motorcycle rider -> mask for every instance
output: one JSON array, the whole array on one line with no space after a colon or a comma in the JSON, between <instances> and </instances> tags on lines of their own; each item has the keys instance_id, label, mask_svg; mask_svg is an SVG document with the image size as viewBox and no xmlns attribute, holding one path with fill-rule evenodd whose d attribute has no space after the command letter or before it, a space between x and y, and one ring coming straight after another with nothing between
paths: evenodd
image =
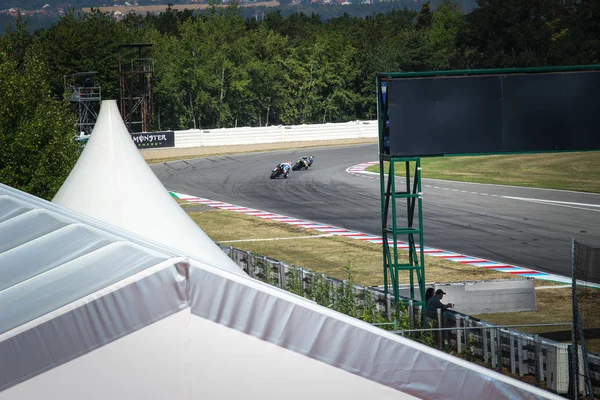
<instances>
[{"instance_id":1,"label":"motorcycle rider","mask_svg":"<svg viewBox=\"0 0 600 400\"><path fill-rule=\"evenodd\" d=\"M310 156L304 156L300 158L300 161L302 161L307 169L311 166L314 160L314 158L311 154Z\"/></svg>"},{"instance_id":2,"label":"motorcycle rider","mask_svg":"<svg viewBox=\"0 0 600 400\"><path fill-rule=\"evenodd\" d=\"M283 177L286 178L288 177L289 173L290 170L292 166L290 161L285 161L287 162L280 163L278 166L282 172Z\"/></svg>"}]
</instances>

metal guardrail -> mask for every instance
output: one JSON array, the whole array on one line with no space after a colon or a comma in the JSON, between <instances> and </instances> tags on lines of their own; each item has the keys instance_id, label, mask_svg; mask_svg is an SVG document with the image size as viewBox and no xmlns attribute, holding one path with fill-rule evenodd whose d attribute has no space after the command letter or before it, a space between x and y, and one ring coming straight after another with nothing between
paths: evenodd
<instances>
[{"instance_id":1,"label":"metal guardrail","mask_svg":"<svg viewBox=\"0 0 600 400\"><path fill-rule=\"evenodd\" d=\"M396 334L422 341L469 360L483 362L491 368L518 376L533 375L536 384L559 394L567 394L569 385L569 365L567 349L568 344L544 338L539 335L519 331L513 328L533 326L538 327L571 326L571 323L516 325L499 326L458 312L448 310L438 316L437 327L418 329L416 321L422 320L423 313L420 307L414 307L409 299L403 299L412 324L412 329L400 329L398 321L371 324L380 327L390 326ZM249 276L284 289L289 289L290 280L294 279L296 287L305 297L310 297L312 286L319 281L320 288L328 287L330 297L342 287L349 287L347 281L337 279L280 261L229 246L218 244ZM385 314L386 305L395 314L395 304L391 295L386 296L376 288L356 284L352 284L351 291L362 305L369 300L378 313ZM593 389L600 392L600 356L589 353Z\"/></svg>"}]
</instances>

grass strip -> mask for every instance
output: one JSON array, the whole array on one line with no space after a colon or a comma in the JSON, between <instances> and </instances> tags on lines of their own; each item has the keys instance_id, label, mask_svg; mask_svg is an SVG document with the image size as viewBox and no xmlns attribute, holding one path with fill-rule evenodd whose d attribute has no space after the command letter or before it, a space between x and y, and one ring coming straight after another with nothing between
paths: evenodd
<instances>
[{"instance_id":1,"label":"grass strip","mask_svg":"<svg viewBox=\"0 0 600 400\"><path fill-rule=\"evenodd\" d=\"M383 284L382 259L382 246L339 236L316 237L312 239L241 242L232 244L236 248L249 251L279 260L339 279L347 279L347 267L350 266L355 283L371 286ZM190 216L208 236L217 241L248 239L291 238L298 236L319 236L321 232L311 230L223 210L218 210L193 204L186 208L184 202L179 201ZM559 283L535 279L535 286L565 286L564 288L536 290L537 311L472 315L474 317L500 325L509 325L566 322L571 320L571 288ZM518 276L488 269L465 265L447 260L426 255L425 260L426 282L455 282L479 280L518 279ZM519 328L519 330L531 333L539 333L570 330L569 326L559 327ZM600 352L600 340L592 340L587 343L591 351ZM600 295L586 307L596 310L600 308ZM400 283L409 283L408 273L400 274Z\"/></svg>"},{"instance_id":2,"label":"grass strip","mask_svg":"<svg viewBox=\"0 0 600 400\"><path fill-rule=\"evenodd\" d=\"M351 266L353 276L357 283L370 286L383 284L382 245L336 236L313 239L241 242L232 245L237 248L258 253L340 279L345 279L347 274L345 267ZM187 213L214 241L221 241L245 239L278 238L299 236L320 235L322 232L315 231L227 211L210 209L203 211L191 211ZM479 268L430 256L425 256L426 282L454 282L478 280L509 279L517 279L517 276L484 268ZM409 283L408 272L400 275L400 283ZM407 262L407 252L401 251L401 262ZM538 281L540 285L552 285L551 282Z\"/></svg>"},{"instance_id":3,"label":"grass strip","mask_svg":"<svg viewBox=\"0 0 600 400\"><path fill-rule=\"evenodd\" d=\"M533 312L529 312L525 311L521 312L473 315L473 317L488 321L498 325L537 324L547 323L568 322L572 321L572 300L570 287L566 287L561 289L541 290L536 291L536 297L537 311ZM598 296L598 290L589 288L595 294L587 298L583 310L590 318L596 316L600 307L600 296ZM571 326L561 326L559 327L529 327L517 328L518 330L530 333L540 333L564 331L571 331ZM600 339L585 340L587 348L596 353L600 353ZM596 327L588 324L586 327ZM584 319L584 323L589 322ZM581 304L582 299L580 299L580 308Z\"/></svg>"},{"instance_id":4,"label":"grass strip","mask_svg":"<svg viewBox=\"0 0 600 400\"><path fill-rule=\"evenodd\" d=\"M422 177L457 181L556 189L600 193L600 151L590 151L588 152L571 152L532 154L516 154L481 156L434 157L421 159ZM366 171L379 172L379 165L372 165ZM404 168L395 175L404 176Z\"/></svg>"}]
</instances>

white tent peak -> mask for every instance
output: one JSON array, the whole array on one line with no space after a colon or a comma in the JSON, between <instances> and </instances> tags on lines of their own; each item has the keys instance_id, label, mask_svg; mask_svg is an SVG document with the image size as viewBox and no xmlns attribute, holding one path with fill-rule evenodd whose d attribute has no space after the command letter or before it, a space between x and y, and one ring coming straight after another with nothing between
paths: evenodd
<instances>
[{"instance_id":1,"label":"white tent peak","mask_svg":"<svg viewBox=\"0 0 600 400\"><path fill-rule=\"evenodd\" d=\"M235 272L242 273L241 269L207 236L181 208L170 195L152 171L133 142L120 114L115 100L104 100L91 136L74 168L52 201L63 206L184 252L208 263Z\"/></svg>"}]
</instances>

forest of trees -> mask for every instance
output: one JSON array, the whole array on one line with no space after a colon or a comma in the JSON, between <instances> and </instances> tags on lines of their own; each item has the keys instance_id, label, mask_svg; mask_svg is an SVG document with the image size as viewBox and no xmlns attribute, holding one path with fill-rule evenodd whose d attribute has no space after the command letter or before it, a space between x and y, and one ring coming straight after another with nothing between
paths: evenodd
<instances>
[{"instance_id":1,"label":"forest of trees","mask_svg":"<svg viewBox=\"0 0 600 400\"><path fill-rule=\"evenodd\" d=\"M20 18L0 35L0 142L0 177L21 173L4 148L19 153L18 146L64 146L64 159L56 159L67 171L75 161L66 142L39 137L36 143L24 133L37 129L54 133L74 122L62 115L69 106L58 100L63 98L63 75L82 71L99 71L95 83L102 86L103 98L119 98L118 45L128 43L150 43L156 71L154 125L155 130L336 122L376 118L375 73L386 71L414 71L589 64L600 62L600 2L593 0L478 0L478 7L466 14L456 2L445 0L434 9L426 2L419 11L399 10L359 17L344 15L324 20L317 14L298 13L285 16L279 11L267 13L263 19L244 18L240 7L214 8L202 15L168 9L159 15L130 15L118 22L97 10L89 14L69 13L49 29L30 32L25 19ZM49 196L53 189L47 185L38 193ZM38 161L32 156L28 163L46 162L41 155Z\"/></svg>"}]
</instances>

